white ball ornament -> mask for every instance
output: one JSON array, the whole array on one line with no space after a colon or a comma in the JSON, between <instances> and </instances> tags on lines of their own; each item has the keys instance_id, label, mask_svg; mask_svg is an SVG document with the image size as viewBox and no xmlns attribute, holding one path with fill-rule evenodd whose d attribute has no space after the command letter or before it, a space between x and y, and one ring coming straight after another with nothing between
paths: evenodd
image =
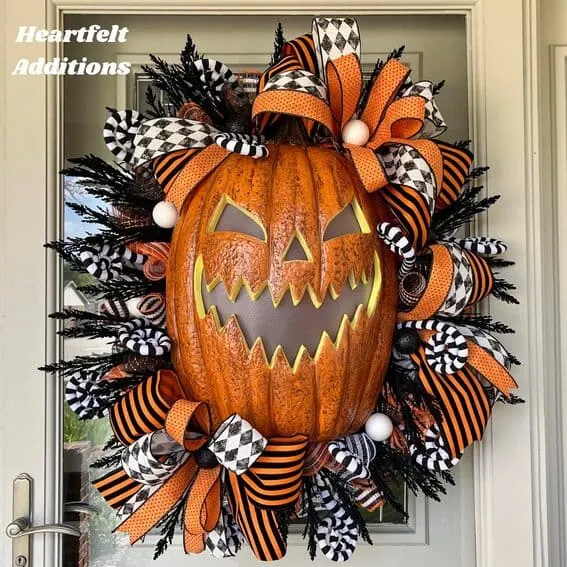
<instances>
[{"instance_id":1,"label":"white ball ornament","mask_svg":"<svg viewBox=\"0 0 567 567\"><path fill-rule=\"evenodd\" d=\"M131 316L135 318L142 318L145 316L138 310L138 305L142 298L140 297L136 297L130 299L126 301L126 306Z\"/></svg>"},{"instance_id":2,"label":"white ball ornament","mask_svg":"<svg viewBox=\"0 0 567 567\"><path fill-rule=\"evenodd\" d=\"M373 441L380 442L385 441L391 437L393 430L393 424L391 420L387 415L380 413L375 413L369 417L365 424L365 432Z\"/></svg>"},{"instance_id":3,"label":"white ball ornament","mask_svg":"<svg viewBox=\"0 0 567 567\"><path fill-rule=\"evenodd\" d=\"M363 146L368 142L370 135L369 129L366 123L361 120L353 119L346 123L342 130L342 138L344 143L359 146Z\"/></svg>"},{"instance_id":4,"label":"white ball ornament","mask_svg":"<svg viewBox=\"0 0 567 567\"><path fill-rule=\"evenodd\" d=\"M178 214L176 206L172 202L166 201L161 201L155 205L152 212L152 216L155 223L162 228L168 229L172 228L176 225L178 218Z\"/></svg>"}]
</instances>

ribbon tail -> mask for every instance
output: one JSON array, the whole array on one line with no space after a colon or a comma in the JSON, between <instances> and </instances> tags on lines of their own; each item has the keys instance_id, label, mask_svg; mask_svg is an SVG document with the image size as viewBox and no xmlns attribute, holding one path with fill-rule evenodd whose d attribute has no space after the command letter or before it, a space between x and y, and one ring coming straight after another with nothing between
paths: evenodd
<instances>
[{"instance_id":1,"label":"ribbon tail","mask_svg":"<svg viewBox=\"0 0 567 567\"><path fill-rule=\"evenodd\" d=\"M443 171L443 160L441 152L437 143L431 140L425 139L411 140L413 139L404 139L399 142L414 148L418 152L428 165L433 173L436 191L437 193L442 185Z\"/></svg>"},{"instance_id":2,"label":"ribbon tail","mask_svg":"<svg viewBox=\"0 0 567 567\"><path fill-rule=\"evenodd\" d=\"M121 467L110 472L93 482L93 486L98 490L101 495L111 507L118 509L141 489L143 485L133 479Z\"/></svg>"},{"instance_id":3,"label":"ribbon tail","mask_svg":"<svg viewBox=\"0 0 567 567\"><path fill-rule=\"evenodd\" d=\"M507 398L511 396L511 391L517 389L518 385L505 367L501 364L489 353L473 341L467 341L469 350L468 363L480 374L487 380Z\"/></svg>"},{"instance_id":4,"label":"ribbon tail","mask_svg":"<svg viewBox=\"0 0 567 567\"><path fill-rule=\"evenodd\" d=\"M205 536L214 529L219 520L221 509L221 494L220 467L216 466L212 469L199 469L190 490L185 507L184 516L184 548L186 553L198 554L205 550Z\"/></svg>"},{"instance_id":5,"label":"ribbon tail","mask_svg":"<svg viewBox=\"0 0 567 567\"><path fill-rule=\"evenodd\" d=\"M439 425L440 431L446 443L448 452L452 458L459 458L465 448L477 440L481 440L491 412L491 406L484 388L472 370L466 366L452 374L442 375L433 371L428 364L424 348L422 347L414 354L410 355L412 359L418 368L418 377L424 388L438 400L439 406L443 419Z\"/></svg>"},{"instance_id":6,"label":"ribbon tail","mask_svg":"<svg viewBox=\"0 0 567 567\"><path fill-rule=\"evenodd\" d=\"M371 136L373 138L377 129L386 107L390 104L410 73L410 69L398 60L394 59L390 59L384 66L382 70L375 78L370 88L364 109L360 117L369 127Z\"/></svg>"},{"instance_id":7,"label":"ribbon tail","mask_svg":"<svg viewBox=\"0 0 567 567\"><path fill-rule=\"evenodd\" d=\"M246 487L242 478L232 473L227 474L229 482L227 491L232 512L251 548L257 559L264 561L280 560L285 555L287 547L286 542L280 530L276 511L261 509L254 505L247 496Z\"/></svg>"},{"instance_id":8,"label":"ribbon tail","mask_svg":"<svg viewBox=\"0 0 567 567\"><path fill-rule=\"evenodd\" d=\"M148 533L179 501L186 491L192 480L197 470L197 466L192 458L175 473L143 504L135 511L122 523L115 530L127 533L129 533L130 544L134 544Z\"/></svg>"}]
</instances>

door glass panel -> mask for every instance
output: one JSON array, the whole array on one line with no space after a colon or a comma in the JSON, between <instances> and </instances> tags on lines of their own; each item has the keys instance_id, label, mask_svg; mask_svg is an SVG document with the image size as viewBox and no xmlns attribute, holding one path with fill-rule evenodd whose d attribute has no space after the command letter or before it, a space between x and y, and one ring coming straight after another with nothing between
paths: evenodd
<instances>
[{"instance_id":1,"label":"door glass panel","mask_svg":"<svg viewBox=\"0 0 567 567\"><path fill-rule=\"evenodd\" d=\"M65 27L71 29L98 23L103 29L115 25L129 27L127 43L65 43L65 56L71 60L85 57L90 61L126 61L132 63L132 73L126 76L64 76L64 159L93 153L111 162L112 156L103 144L102 131L106 107L146 109L145 95L149 80L140 67L149 62L148 53L155 53L167 61L177 61L187 32L191 32L200 52L225 62L244 77L248 88L254 92L259 71L267 66L272 50L273 32L278 21L282 20L287 38L295 37L310 29L310 17L274 16L249 17L233 16L132 16L74 15L65 17ZM415 80L425 77L435 82L445 79L447 83L437 99L450 129L442 138L452 141L468 138L465 21L461 16L405 16L360 16L359 21L363 38L363 67L367 79L377 58L383 58L392 50L407 44L403 61L410 66ZM136 566L150 564L152 553L159 531L152 532L143 543L130 549L126 534L112 533L116 523L115 512L106 505L90 483L109 469L91 467L100 464L102 449L112 436L108 420L82 421L65 406L63 432L64 490L65 501L85 501L100 509L100 514L80 521L81 539L64 538L63 565L87 567ZM65 200L65 236L80 236L97 229L95 225L81 223L76 211L77 206L104 206L85 193L77 179L63 178ZM96 281L91 275L75 272L64 264L64 307L99 312L102 303L88 292L88 286ZM374 533L416 532L416 520L387 505L374 514L364 513ZM65 338L63 342L64 358L109 352L113 345L106 339ZM416 508L404 484L391 484L406 512L411 515ZM174 566L183 562L180 541L175 541L173 550L167 552L160 560ZM198 558L192 558L193 564L210 563L211 558L204 554ZM251 560L249 553L240 554L242 566ZM67 515L65 521L76 522L76 515ZM292 527L292 532L301 532L301 525Z\"/></svg>"}]
</instances>

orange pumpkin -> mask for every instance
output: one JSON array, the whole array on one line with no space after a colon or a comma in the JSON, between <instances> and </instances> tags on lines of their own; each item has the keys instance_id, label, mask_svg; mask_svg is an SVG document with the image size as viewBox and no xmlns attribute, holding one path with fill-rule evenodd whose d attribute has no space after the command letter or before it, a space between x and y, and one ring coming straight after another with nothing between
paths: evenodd
<instances>
[{"instance_id":1,"label":"orange pumpkin","mask_svg":"<svg viewBox=\"0 0 567 567\"><path fill-rule=\"evenodd\" d=\"M379 197L365 192L350 163L333 148L269 145L269 157L257 160L232 153L185 201L173 235L167 275L168 331L173 343L172 360L187 397L209 403L215 425L236 411L266 436L305 434L312 440L329 440L358 430L373 411L389 358L397 304L395 260L376 235L375 225L388 216Z\"/></svg>"}]
</instances>

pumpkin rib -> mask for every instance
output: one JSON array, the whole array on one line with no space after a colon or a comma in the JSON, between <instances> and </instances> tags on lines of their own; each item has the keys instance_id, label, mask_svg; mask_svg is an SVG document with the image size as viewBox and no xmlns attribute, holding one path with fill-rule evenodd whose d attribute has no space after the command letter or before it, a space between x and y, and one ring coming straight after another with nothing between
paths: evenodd
<instances>
[{"instance_id":1,"label":"pumpkin rib","mask_svg":"<svg viewBox=\"0 0 567 567\"><path fill-rule=\"evenodd\" d=\"M312 162L309 161L310 165L309 170L312 182L312 186L316 211L317 219L320 219L320 210L317 190L317 186L313 169ZM318 431L320 428L320 423L321 403L319 397L315 395L314 421L312 426L313 430ZM317 390L317 374L316 369L312 376L314 390ZM320 242L322 238L322 233L319 221L316 225L318 229L317 237ZM319 284L317 287L317 291L321 299L321 280L319 277ZM309 156L310 151L308 148L307 152Z\"/></svg>"}]
</instances>

